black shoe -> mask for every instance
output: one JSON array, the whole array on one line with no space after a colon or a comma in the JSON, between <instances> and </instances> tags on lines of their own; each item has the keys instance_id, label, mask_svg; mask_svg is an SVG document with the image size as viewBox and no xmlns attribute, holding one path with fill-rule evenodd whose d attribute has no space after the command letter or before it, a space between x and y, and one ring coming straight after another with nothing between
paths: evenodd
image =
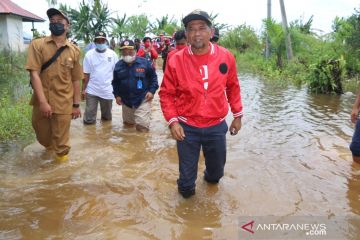
<instances>
[{"instance_id":1,"label":"black shoe","mask_svg":"<svg viewBox=\"0 0 360 240\"><path fill-rule=\"evenodd\" d=\"M183 197L184 198L186 199L194 195L195 195L195 189L187 190L179 190L181 189L178 190L179 192Z\"/></svg>"},{"instance_id":2,"label":"black shoe","mask_svg":"<svg viewBox=\"0 0 360 240\"><path fill-rule=\"evenodd\" d=\"M206 175L204 175L204 180L209 183L212 184L218 184L219 183L219 179L217 180L211 180L207 179Z\"/></svg>"}]
</instances>

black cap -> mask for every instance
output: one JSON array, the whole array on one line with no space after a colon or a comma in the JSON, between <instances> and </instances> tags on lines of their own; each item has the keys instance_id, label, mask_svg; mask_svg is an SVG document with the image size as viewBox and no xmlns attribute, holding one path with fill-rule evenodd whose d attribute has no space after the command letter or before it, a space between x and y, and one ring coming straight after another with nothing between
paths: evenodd
<instances>
[{"instance_id":1,"label":"black cap","mask_svg":"<svg viewBox=\"0 0 360 240\"><path fill-rule=\"evenodd\" d=\"M106 33L102 31L99 31L95 33L95 39L106 39Z\"/></svg>"},{"instance_id":2,"label":"black cap","mask_svg":"<svg viewBox=\"0 0 360 240\"><path fill-rule=\"evenodd\" d=\"M186 16L184 17L182 21L185 27L186 27L189 22L195 20L202 20L206 22L210 25L212 25L211 19L207 12L200 10L194 10L194 11L190 13Z\"/></svg>"},{"instance_id":3,"label":"black cap","mask_svg":"<svg viewBox=\"0 0 360 240\"><path fill-rule=\"evenodd\" d=\"M49 19L53 16L56 15L61 15L66 19L69 24L70 22L68 16L64 13L57 9L53 8L49 8L47 11L47 15Z\"/></svg>"},{"instance_id":4,"label":"black cap","mask_svg":"<svg viewBox=\"0 0 360 240\"><path fill-rule=\"evenodd\" d=\"M120 49L134 49L135 47L135 45L133 41L131 40L123 40L125 41L121 42L120 47Z\"/></svg>"},{"instance_id":5,"label":"black cap","mask_svg":"<svg viewBox=\"0 0 360 240\"><path fill-rule=\"evenodd\" d=\"M144 37L142 41L145 43L147 40L153 41L152 40L150 37L147 36L145 37Z\"/></svg>"}]
</instances>

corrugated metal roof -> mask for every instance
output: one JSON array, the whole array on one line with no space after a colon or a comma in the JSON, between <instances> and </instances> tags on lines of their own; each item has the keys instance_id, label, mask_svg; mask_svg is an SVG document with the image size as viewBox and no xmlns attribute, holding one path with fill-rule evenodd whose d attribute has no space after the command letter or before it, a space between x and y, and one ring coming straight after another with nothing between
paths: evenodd
<instances>
[{"instance_id":1,"label":"corrugated metal roof","mask_svg":"<svg viewBox=\"0 0 360 240\"><path fill-rule=\"evenodd\" d=\"M11 14L16 15L22 17L22 20L25 22L44 22L45 20L38 16L22 8L16 4L9 0L1 0L0 3L0 15L5 14Z\"/></svg>"}]
</instances>

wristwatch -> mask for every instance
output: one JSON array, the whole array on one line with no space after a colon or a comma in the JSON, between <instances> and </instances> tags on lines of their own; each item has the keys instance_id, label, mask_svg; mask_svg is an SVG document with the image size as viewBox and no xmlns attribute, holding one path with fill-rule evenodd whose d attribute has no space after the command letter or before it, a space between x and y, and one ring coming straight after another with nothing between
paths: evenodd
<instances>
[{"instance_id":1,"label":"wristwatch","mask_svg":"<svg viewBox=\"0 0 360 240\"><path fill-rule=\"evenodd\" d=\"M73 108L79 108L80 106L80 104L73 104L73 106L72 104Z\"/></svg>"}]
</instances>

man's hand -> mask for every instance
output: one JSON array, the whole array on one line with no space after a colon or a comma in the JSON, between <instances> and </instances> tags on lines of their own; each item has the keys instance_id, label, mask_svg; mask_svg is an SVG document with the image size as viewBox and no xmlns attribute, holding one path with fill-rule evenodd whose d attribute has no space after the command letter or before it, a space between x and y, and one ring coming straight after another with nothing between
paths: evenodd
<instances>
[{"instance_id":1,"label":"man's hand","mask_svg":"<svg viewBox=\"0 0 360 240\"><path fill-rule=\"evenodd\" d=\"M81 95L81 99L83 102L86 98L86 90L84 90L86 89L82 90Z\"/></svg>"},{"instance_id":2,"label":"man's hand","mask_svg":"<svg viewBox=\"0 0 360 240\"><path fill-rule=\"evenodd\" d=\"M51 118L52 114L52 110L50 105L46 102L42 102L41 104L40 102L39 109L43 117L47 118Z\"/></svg>"},{"instance_id":3,"label":"man's hand","mask_svg":"<svg viewBox=\"0 0 360 240\"><path fill-rule=\"evenodd\" d=\"M145 96L146 103L147 102L152 100L154 96L151 92L147 92Z\"/></svg>"},{"instance_id":4,"label":"man's hand","mask_svg":"<svg viewBox=\"0 0 360 240\"><path fill-rule=\"evenodd\" d=\"M351 120L353 123L357 123L356 122L358 118L359 110L357 109L352 109L351 116Z\"/></svg>"},{"instance_id":5,"label":"man's hand","mask_svg":"<svg viewBox=\"0 0 360 240\"><path fill-rule=\"evenodd\" d=\"M81 112L80 108L73 108L72 113L72 119L76 119L80 117L81 117Z\"/></svg>"},{"instance_id":6,"label":"man's hand","mask_svg":"<svg viewBox=\"0 0 360 240\"><path fill-rule=\"evenodd\" d=\"M232 122L229 129L231 135L235 135L240 131L242 123L241 122L241 118L239 117L237 118L235 118Z\"/></svg>"},{"instance_id":7,"label":"man's hand","mask_svg":"<svg viewBox=\"0 0 360 240\"><path fill-rule=\"evenodd\" d=\"M118 105L122 105L121 97L117 96L116 98L116 102Z\"/></svg>"},{"instance_id":8,"label":"man's hand","mask_svg":"<svg viewBox=\"0 0 360 240\"><path fill-rule=\"evenodd\" d=\"M174 123L174 124L170 126L170 130L173 138L178 141L183 141L185 137L185 134L183 129L181 125L177 122Z\"/></svg>"}]
</instances>

